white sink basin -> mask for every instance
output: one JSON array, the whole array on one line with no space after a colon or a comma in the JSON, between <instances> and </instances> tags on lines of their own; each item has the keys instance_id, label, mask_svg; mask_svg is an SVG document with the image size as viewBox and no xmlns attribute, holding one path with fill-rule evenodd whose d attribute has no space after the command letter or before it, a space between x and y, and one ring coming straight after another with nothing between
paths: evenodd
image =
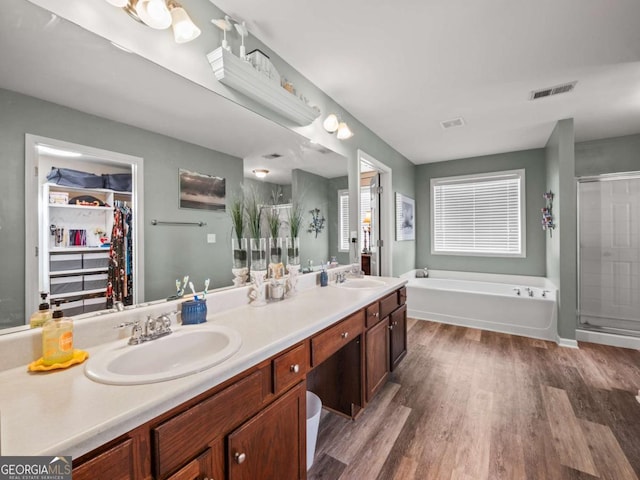
<instances>
[{"instance_id":1,"label":"white sink basin","mask_svg":"<svg viewBox=\"0 0 640 480\"><path fill-rule=\"evenodd\" d=\"M102 383L117 385L130 385L160 382L185 376L205 370L226 360L238 351L242 343L240 333L230 328L218 325L203 327L184 327L165 337L143 343L139 345L129 345L123 341L90 357L85 367L85 373L90 379Z\"/></svg>"},{"instance_id":2,"label":"white sink basin","mask_svg":"<svg viewBox=\"0 0 640 480\"><path fill-rule=\"evenodd\" d=\"M335 284L336 287L341 288L354 289L358 289L377 288L386 285L384 281L373 279L363 279L348 279L344 282Z\"/></svg>"}]
</instances>

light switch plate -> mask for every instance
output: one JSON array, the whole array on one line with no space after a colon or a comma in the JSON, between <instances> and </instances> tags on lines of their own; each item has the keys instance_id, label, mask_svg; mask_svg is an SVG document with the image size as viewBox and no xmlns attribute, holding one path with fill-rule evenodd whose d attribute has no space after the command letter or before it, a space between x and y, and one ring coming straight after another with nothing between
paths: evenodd
<instances>
[{"instance_id":1,"label":"light switch plate","mask_svg":"<svg viewBox=\"0 0 640 480\"><path fill-rule=\"evenodd\" d=\"M216 243L216 234L210 234L212 233L208 234L207 235L207 243Z\"/></svg>"}]
</instances>

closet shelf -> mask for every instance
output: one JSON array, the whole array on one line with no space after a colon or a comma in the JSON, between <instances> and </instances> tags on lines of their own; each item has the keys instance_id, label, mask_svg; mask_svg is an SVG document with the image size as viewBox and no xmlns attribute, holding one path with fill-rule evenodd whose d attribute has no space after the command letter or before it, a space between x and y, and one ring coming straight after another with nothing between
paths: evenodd
<instances>
[{"instance_id":1,"label":"closet shelf","mask_svg":"<svg viewBox=\"0 0 640 480\"><path fill-rule=\"evenodd\" d=\"M71 270L51 271L50 273L50 277L56 277L80 274L101 273L105 273L109 271L109 267L102 267L98 268L76 269Z\"/></svg>"},{"instance_id":2,"label":"closet shelf","mask_svg":"<svg viewBox=\"0 0 640 480\"><path fill-rule=\"evenodd\" d=\"M49 204L50 208L73 209L85 210L100 211L113 211L113 207L101 206L89 206L85 205L65 204Z\"/></svg>"},{"instance_id":3,"label":"closet shelf","mask_svg":"<svg viewBox=\"0 0 640 480\"><path fill-rule=\"evenodd\" d=\"M106 292L106 286L105 288L88 290L82 290L80 291L61 294L56 294L50 295L50 300L53 300L66 298L79 297L89 295Z\"/></svg>"},{"instance_id":4,"label":"closet shelf","mask_svg":"<svg viewBox=\"0 0 640 480\"><path fill-rule=\"evenodd\" d=\"M206 55L218 81L223 84L243 94L301 126L309 125L320 115L320 111L311 107L291 93L259 72L249 63L220 47Z\"/></svg>"},{"instance_id":5,"label":"closet shelf","mask_svg":"<svg viewBox=\"0 0 640 480\"><path fill-rule=\"evenodd\" d=\"M49 253L55 254L58 253L70 253L93 252L91 253L98 252L109 252L110 249L107 247L99 247L77 246L71 246L69 247L53 247L49 249Z\"/></svg>"}]
</instances>

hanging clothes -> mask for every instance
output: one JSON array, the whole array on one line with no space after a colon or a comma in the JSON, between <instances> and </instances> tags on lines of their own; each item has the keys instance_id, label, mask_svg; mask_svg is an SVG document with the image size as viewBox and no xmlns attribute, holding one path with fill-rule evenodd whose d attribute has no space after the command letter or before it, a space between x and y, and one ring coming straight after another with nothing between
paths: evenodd
<instances>
[{"instance_id":1,"label":"hanging clothes","mask_svg":"<svg viewBox=\"0 0 640 480\"><path fill-rule=\"evenodd\" d=\"M121 302L125 305L133 305L133 263L132 240L132 228L133 212L126 202L116 200L114 203L114 218L111 239L107 294L107 308L112 308L115 302Z\"/></svg>"}]
</instances>

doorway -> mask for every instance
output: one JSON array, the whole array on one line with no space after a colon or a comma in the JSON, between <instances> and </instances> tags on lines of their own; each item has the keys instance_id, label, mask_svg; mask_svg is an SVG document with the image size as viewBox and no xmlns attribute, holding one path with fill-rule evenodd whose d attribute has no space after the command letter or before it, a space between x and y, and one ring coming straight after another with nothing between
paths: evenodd
<instances>
[{"instance_id":1,"label":"doorway","mask_svg":"<svg viewBox=\"0 0 640 480\"><path fill-rule=\"evenodd\" d=\"M108 284L112 282L112 266L114 255L112 245L114 225L121 221L125 210L129 213L128 226L121 228L128 231L128 235L121 237L125 255L118 271L118 278L124 278L124 294L127 304L136 304L143 301L144 292L143 211L143 159L137 157L49 138L26 134L25 141L25 228L26 237L25 276L25 317L28 321L29 313L37 309L39 292L44 291L63 302L63 309L69 316L108 307L106 301L109 296ZM129 193L116 186L105 188L103 184L92 188L76 188L50 182L47 178L52 166L86 172L100 178L103 173L114 179L121 173L130 173Z\"/></svg>"},{"instance_id":2,"label":"doorway","mask_svg":"<svg viewBox=\"0 0 640 480\"><path fill-rule=\"evenodd\" d=\"M361 263L364 271L369 270L370 275L379 276L392 276L393 199L392 194L391 169L371 156L358 149L358 176L359 180L358 213Z\"/></svg>"}]
</instances>

